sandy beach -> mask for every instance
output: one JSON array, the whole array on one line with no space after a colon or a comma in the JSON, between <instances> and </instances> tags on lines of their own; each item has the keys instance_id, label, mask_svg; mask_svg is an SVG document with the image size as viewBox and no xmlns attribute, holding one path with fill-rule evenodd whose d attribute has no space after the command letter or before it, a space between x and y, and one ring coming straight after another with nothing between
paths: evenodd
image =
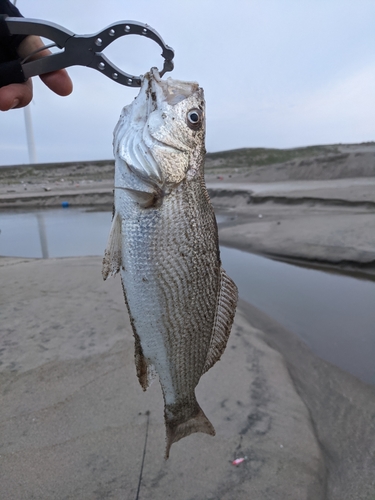
<instances>
[{"instance_id":1,"label":"sandy beach","mask_svg":"<svg viewBox=\"0 0 375 500\"><path fill-rule=\"evenodd\" d=\"M36 259L1 257L0 364L0 498L5 500L54 499L136 499L139 487L139 499L223 500L262 499L321 500L375 500L375 388L315 356L300 339L253 306L241 300L226 351L220 361L202 378L197 389L197 399L217 430L215 438L197 433L173 445L169 461L164 460L165 436L162 395L157 381L144 394L137 380L134 362L133 338L118 277L103 283L100 257L76 257L56 259ZM375 269L375 218L374 145L353 145L326 154L326 164L320 156L249 169L222 164L212 166L213 158L208 162L207 181L214 207L227 218L220 228L220 243L276 258L373 277ZM108 206L112 201L111 165L103 164L93 167L61 166L48 172L8 175L0 168L0 201L2 209L61 205L62 199L73 205ZM239 466L231 465L235 458L245 458ZM101 167L108 172L96 179ZM139 482L144 452L144 468Z\"/></svg>"}]
</instances>

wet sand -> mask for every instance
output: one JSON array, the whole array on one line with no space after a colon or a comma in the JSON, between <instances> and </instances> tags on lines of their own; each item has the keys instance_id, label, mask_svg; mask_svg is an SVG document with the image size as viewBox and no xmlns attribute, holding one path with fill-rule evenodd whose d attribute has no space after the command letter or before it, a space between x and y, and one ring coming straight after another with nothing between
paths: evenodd
<instances>
[{"instance_id":1,"label":"wet sand","mask_svg":"<svg viewBox=\"0 0 375 500\"><path fill-rule=\"evenodd\" d=\"M238 182L225 183L221 189L217 183L210 185L210 195L217 210L228 215L229 221L220 231L221 244L289 261L356 271L367 274L375 275L375 178L361 178L359 179L343 179L339 182L335 180L317 182L311 181L291 181L287 183L249 184Z\"/></svg>"},{"instance_id":2,"label":"wet sand","mask_svg":"<svg viewBox=\"0 0 375 500\"><path fill-rule=\"evenodd\" d=\"M203 376L197 390L197 399L217 430L215 438L197 433L172 446L170 460L164 461L165 436L161 390L157 381L144 394L136 377L132 334L118 278L102 282L100 257L87 257L45 260L0 258L1 302L0 323L0 498L5 500L54 499L136 499L146 435L147 443L139 499L207 499L375 500L375 389L313 355L303 342L248 303L240 302L229 343L221 361ZM294 179L295 184L255 186L254 179L243 173L208 176L213 204L229 218L220 230L221 243L284 259L333 267L373 275L375 258L374 197L364 175L359 182L317 185ZM64 180L24 185L19 181L0 186L3 207L58 205L65 196L71 204L108 205L113 184L104 180L91 182L83 179L76 185ZM231 464L233 458L246 458L237 468Z\"/></svg>"}]
</instances>

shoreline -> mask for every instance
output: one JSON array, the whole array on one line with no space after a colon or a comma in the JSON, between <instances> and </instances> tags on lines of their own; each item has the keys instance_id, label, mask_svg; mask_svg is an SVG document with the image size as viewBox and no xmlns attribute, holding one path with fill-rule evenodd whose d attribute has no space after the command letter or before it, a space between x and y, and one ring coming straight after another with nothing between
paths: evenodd
<instances>
[{"instance_id":1,"label":"shoreline","mask_svg":"<svg viewBox=\"0 0 375 500\"><path fill-rule=\"evenodd\" d=\"M220 242L224 245L294 264L354 274L371 279L375 276L375 178L342 179L343 182L333 181L300 181L257 183L245 184L243 176L224 178L219 184L209 175L207 185L215 211L228 219L219 225ZM72 207L84 207L88 209L112 209L113 197L113 180L94 181L82 180L72 186L72 181L61 179L48 189L39 182L28 186L26 193L23 184L5 185L0 189L0 211L15 210L28 210L60 207L62 202L67 202Z\"/></svg>"},{"instance_id":2,"label":"shoreline","mask_svg":"<svg viewBox=\"0 0 375 500\"><path fill-rule=\"evenodd\" d=\"M375 264L371 262L367 264L362 264L354 261L350 262L344 262L336 263L328 261L284 255L275 253L269 253L265 251L256 251L247 244L239 242L233 242L228 239L223 239L220 235L221 231L219 225L219 233L220 245L226 247L235 249L246 252L266 258L304 268L323 271L340 274L354 278L375 281Z\"/></svg>"}]
</instances>

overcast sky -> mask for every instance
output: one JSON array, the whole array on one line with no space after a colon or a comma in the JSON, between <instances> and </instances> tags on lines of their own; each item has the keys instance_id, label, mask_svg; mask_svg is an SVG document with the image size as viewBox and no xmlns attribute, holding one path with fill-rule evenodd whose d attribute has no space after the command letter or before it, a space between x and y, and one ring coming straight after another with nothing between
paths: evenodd
<instances>
[{"instance_id":1,"label":"overcast sky","mask_svg":"<svg viewBox=\"0 0 375 500\"><path fill-rule=\"evenodd\" d=\"M175 51L175 70L167 75L183 80L195 80L204 88L207 105L207 148L209 152L244 147L268 147L285 148L305 145L371 141L375 139L375 2L371 0L178 0L66 0L62 1L34 0L17 0L17 6L25 17L37 18L55 22L79 34L95 33L113 22L124 20L134 20L150 24ZM38 163L112 158L112 133L122 107L132 101L138 91L117 84L92 69L75 67L69 70L74 84L73 95L63 98L55 95L34 77L34 98L31 109ZM123 70L135 74L145 73L152 66L162 67L159 45L140 37L122 37L105 50L105 54ZM23 109L0 113L0 165L29 163Z\"/></svg>"}]
</instances>

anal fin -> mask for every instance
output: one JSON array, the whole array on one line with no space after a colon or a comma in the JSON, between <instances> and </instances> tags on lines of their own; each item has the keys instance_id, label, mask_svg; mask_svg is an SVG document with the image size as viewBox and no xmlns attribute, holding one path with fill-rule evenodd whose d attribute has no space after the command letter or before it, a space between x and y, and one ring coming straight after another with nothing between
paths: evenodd
<instances>
[{"instance_id":1,"label":"anal fin","mask_svg":"<svg viewBox=\"0 0 375 500\"><path fill-rule=\"evenodd\" d=\"M138 379L141 386L144 391L149 387L156 376L156 370L153 364L148 361L144 356L140 338L137 332L134 319L131 313L128 302L123 280L121 280L125 302L128 311L130 322L132 327L135 343L135 352L134 354L136 370Z\"/></svg>"},{"instance_id":2,"label":"anal fin","mask_svg":"<svg viewBox=\"0 0 375 500\"><path fill-rule=\"evenodd\" d=\"M221 276L218 299L215 319L211 339L210 346L207 355L206 361L202 373L204 373L210 369L220 358L224 351L229 337L235 313L237 303L238 295L237 285L228 277L225 271L221 268Z\"/></svg>"},{"instance_id":3,"label":"anal fin","mask_svg":"<svg viewBox=\"0 0 375 500\"><path fill-rule=\"evenodd\" d=\"M138 379L141 386L144 391L150 386L156 375L156 371L153 364L147 362L146 358L144 357L141 345L140 339L133 326L133 332L135 340L135 362L137 374Z\"/></svg>"},{"instance_id":4,"label":"anal fin","mask_svg":"<svg viewBox=\"0 0 375 500\"><path fill-rule=\"evenodd\" d=\"M102 273L103 279L106 280L109 274L115 275L120 270L121 266L122 237L121 224L121 219L120 214L116 211L113 218L109 236L108 241L103 260Z\"/></svg>"}]
</instances>

